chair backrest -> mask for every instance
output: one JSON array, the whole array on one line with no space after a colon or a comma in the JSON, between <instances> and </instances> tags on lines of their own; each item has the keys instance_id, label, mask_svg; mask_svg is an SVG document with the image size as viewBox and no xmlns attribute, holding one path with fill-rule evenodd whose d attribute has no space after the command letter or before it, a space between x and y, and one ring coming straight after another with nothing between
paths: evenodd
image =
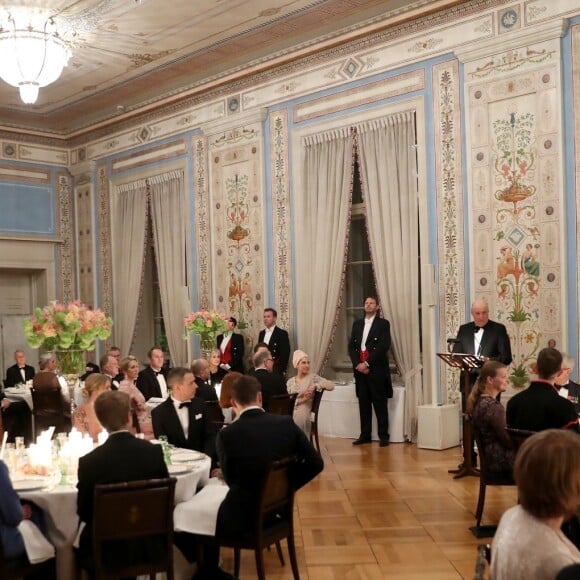
<instances>
[{"instance_id":1,"label":"chair backrest","mask_svg":"<svg viewBox=\"0 0 580 580\"><path fill-rule=\"evenodd\" d=\"M283 394L271 396L265 401L264 410L269 413L280 415L293 415L296 399L299 394L296 393L292 394Z\"/></svg>"},{"instance_id":2,"label":"chair backrest","mask_svg":"<svg viewBox=\"0 0 580 580\"><path fill-rule=\"evenodd\" d=\"M488 475L489 471L488 460L486 453L485 447L480 434L478 430L474 424L469 417L469 414L463 418L469 421L473 436L476 443L480 462L480 477L486 479Z\"/></svg>"},{"instance_id":3,"label":"chair backrest","mask_svg":"<svg viewBox=\"0 0 580 580\"><path fill-rule=\"evenodd\" d=\"M314 394L312 402L311 413L311 423L317 424L318 420L318 415L322 397L324 393L324 389L317 389Z\"/></svg>"},{"instance_id":4,"label":"chair backrest","mask_svg":"<svg viewBox=\"0 0 580 580\"><path fill-rule=\"evenodd\" d=\"M62 415L64 412L65 405L61 389L39 389L31 388L31 392L33 404L33 411L34 415L44 416L51 415Z\"/></svg>"},{"instance_id":5,"label":"chair backrest","mask_svg":"<svg viewBox=\"0 0 580 580\"><path fill-rule=\"evenodd\" d=\"M295 466L297 461L296 456L291 456L272 463L265 475L260 492L260 500L258 506L258 512L256 520L258 533L262 532L264 525L274 521L280 523L285 521L291 525L292 521L295 489L292 484L291 473Z\"/></svg>"},{"instance_id":6,"label":"chair backrest","mask_svg":"<svg viewBox=\"0 0 580 580\"><path fill-rule=\"evenodd\" d=\"M536 433L535 431L506 427L505 429L509 436L512 442L515 455L523 443L527 438Z\"/></svg>"},{"instance_id":7,"label":"chair backrest","mask_svg":"<svg viewBox=\"0 0 580 580\"><path fill-rule=\"evenodd\" d=\"M173 540L173 510L176 479L172 478L128 482L95 486L94 498L93 549L95 572L97 578L125 577L167 571L172 578L173 570L172 550ZM146 561L128 561L120 565L117 559L113 570L104 563L104 554L110 555L110 542L139 541L156 541L155 550L148 550Z\"/></svg>"}]
</instances>

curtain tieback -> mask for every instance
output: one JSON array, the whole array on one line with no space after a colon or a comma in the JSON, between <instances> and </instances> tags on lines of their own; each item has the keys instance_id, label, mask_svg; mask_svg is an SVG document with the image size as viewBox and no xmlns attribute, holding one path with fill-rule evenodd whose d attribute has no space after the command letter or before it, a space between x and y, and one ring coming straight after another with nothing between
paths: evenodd
<instances>
[{"instance_id":1,"label":"curtain tieback","mask_svg":"<svg viewBox=\"0 0 580 580\"><path fill-rule=\"evenodd\" d=\"M419 364L403 374L402 379L406 385L407 381L408 382L413 378L419 373L420 373L422 369L422 365Z\"/></svg>"}]
</instances>

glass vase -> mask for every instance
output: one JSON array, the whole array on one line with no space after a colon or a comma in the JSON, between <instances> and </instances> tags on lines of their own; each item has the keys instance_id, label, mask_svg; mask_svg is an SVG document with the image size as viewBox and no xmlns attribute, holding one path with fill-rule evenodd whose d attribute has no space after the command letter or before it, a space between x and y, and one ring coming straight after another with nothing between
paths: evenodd
<instances>
[{"instance_id":1,"label":"glass vase","mask_svg":"<svg viewBox=\"0 0 580 580\"><path fill-rule=\"evenodd\" d=\"M215 337L207 335L200 335L200 346L201 356L206 359L209 360L211 352L215 347L216 349Z\"/></svg>"},{"instance_id":2,"label":"glass vase","mask_svg":"<svg viewBox=\"0 0 580 580\"><path fill-rule=\"evenodd\" d=\"M62 375L66 382L68 389L68 394L70 401L70 407L71 425L74 424L74 414L76 409L75 398L75 391L78 384L80 375L84 373L86 367L84 351L77 349L69 349L65 350L58 350L54 351L57 371Z\"/></svg>"}]
</instances>

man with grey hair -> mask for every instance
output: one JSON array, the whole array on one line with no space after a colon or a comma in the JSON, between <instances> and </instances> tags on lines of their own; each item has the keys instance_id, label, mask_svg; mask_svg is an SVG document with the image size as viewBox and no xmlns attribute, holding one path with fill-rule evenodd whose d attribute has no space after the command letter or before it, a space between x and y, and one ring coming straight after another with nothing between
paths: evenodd
<instances>
[{"instance_id":1,"label":"man with grey hair","mask_svg":"<svg viewBox=\"0 0 580 580\"><path fill-rule=\"evenodd\" d=\"M561 370L555 380L555 385L559 390L559 394L573 403L578 414L580 415L580 405L579 401L580 393L580 384L573 381L570 378L575 365L574 359L568 354L562 353L563 357L562 366Z\"/></svg>"},{"instance_id":2,"label":"man with grey hair","mask_svg":"<svg viewBox=\"0 0 580 580\"><path fill-rule=\"evenodd\" d=\"M259 382L261 386L263 407L266 407L270 397L287 393L286 386L282 377L280 374L273 372L274 362L271 352L266 349L260 349L254 355L253 359L254 370L253 375Z\"/></svg>"},{"instance_id":3,"label":"man with grey hair","mask_svg":"<svg viewBox=\"0 0 580 580\"><path fill-rule=\"evenodd\" d=\"M205 358L200 358L194 360L191 364L191 371L193 374L198 388L194 397L205 402L210 401L219 401L214 387L209 383L210 373L209 363Z\"/></svg>"},{"instance_id":4,"label":"man with grey hair","mask_svg":"<svg viewBox=\"0 0 580 580\"><path fill-rule=\"evenodd\" d=\"M5 388L10 388L18 384L23 384L30 380L34 377L35 371L34 367L26 364L26 354L21 350L16 350L14 353L15 364L6 369L6 378L4 382Z\"/></svg>"}]
</instances>

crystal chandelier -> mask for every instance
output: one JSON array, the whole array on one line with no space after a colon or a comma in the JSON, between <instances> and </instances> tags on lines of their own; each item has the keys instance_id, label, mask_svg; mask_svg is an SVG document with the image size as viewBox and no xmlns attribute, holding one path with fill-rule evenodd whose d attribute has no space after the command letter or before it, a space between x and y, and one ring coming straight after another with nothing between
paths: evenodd
<instances>
[{"instance_id":1,"label":"crystal chandelier","mask_svg":"<svg viewBox=\"0 0 580 580\"><path fill-rule=\"evenodd\" d=\"M59 36L52 19L47 19L38 25L31 22L18 21L11 13L6 20L6 24L0 27L0 77L7 83L19 89L21 99L24 103L29 104L35 103L38 96L39 88L49 85L58 79L63 69L67 64L71 54L67 45Z\"/></svg>"}]
</instances>

